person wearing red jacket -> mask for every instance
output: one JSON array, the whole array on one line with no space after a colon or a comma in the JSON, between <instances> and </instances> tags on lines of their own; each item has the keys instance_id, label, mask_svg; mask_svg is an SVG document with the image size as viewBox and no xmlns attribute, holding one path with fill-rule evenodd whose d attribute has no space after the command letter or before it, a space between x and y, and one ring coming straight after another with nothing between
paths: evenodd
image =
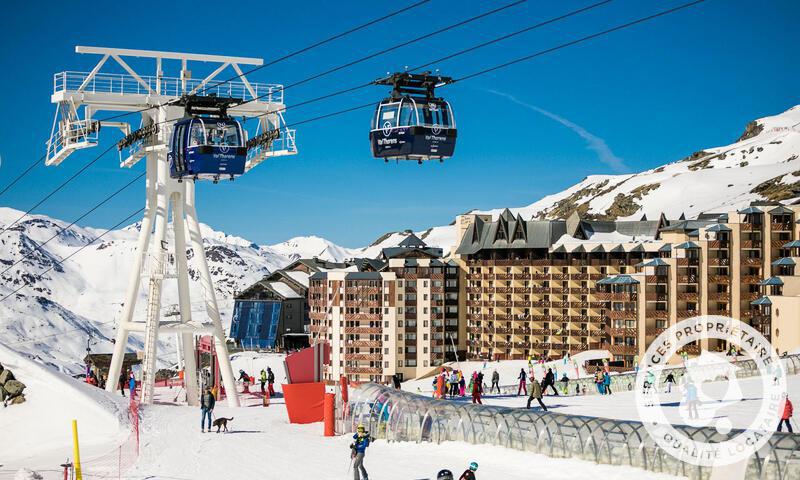
<instances>
[{"instance_id":1,"label":"person wearing red jacket","mask_svg":"<svg viewBox=\"0 0 800 480\"><path fill-rule=\"evenodd\" d=\"M793 433L793 430L791 425L790 420L793 414L793 406L791 402L788 397L788 394L784 393L783 411L777 429L778 433L782 431L782 427L785 422L788 432Z\"/></svg>"}]
</instances>

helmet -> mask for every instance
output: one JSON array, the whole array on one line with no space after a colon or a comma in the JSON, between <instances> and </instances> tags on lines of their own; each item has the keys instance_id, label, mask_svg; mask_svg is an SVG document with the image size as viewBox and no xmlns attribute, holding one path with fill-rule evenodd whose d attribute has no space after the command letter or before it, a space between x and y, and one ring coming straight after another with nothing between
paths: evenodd
<instances>
[{"instance_id":1,"label":"helmet","mask_svg":"<svg viewBox=\"0 0 800 480\"><path fill-rule=\"evenodd\" d=\"M442 469L444 470L439 471L437 475L437 480L453 480L453 475L451 471L446 469Z\"/></svg>"},{"instance_id":2,"label":"helmet","mask_svg":"<svg viewBox=\"0 0 800 480\"><path fill-rule=\"evenodd\" d=\"M478 463L473 461L474 462L471 462L469 467L471 471L476 471L478 468Z\"/></svg>"},{"instance_id":3,"label":"helmet","mask_svg":"<svg viewBox=\"0 0 800 480\"><path fill-rule=\"evenodd\" d=\"M364 431L365 429L365 428L363 424L359 424L357 427L357 431Z\"/></svg>"}]
</instances>

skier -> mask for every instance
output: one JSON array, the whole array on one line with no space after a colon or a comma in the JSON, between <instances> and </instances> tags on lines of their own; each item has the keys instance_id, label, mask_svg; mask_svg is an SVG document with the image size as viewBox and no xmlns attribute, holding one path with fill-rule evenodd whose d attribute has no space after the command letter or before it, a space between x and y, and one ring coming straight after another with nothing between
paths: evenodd
<instances>
[{"instance_id":1,"label":"skier","mask_svg":"<svg viewBox=\"0 0 800 480\"><path fill-rule=\"evenodd\" d=\"M565 395L568 395L569 391L568 390L569 379L565 371L560 381L562 384L562 388Z\"/></svg>"},{"instance_id":2,"label":"skier","mask_svg":"<svg viewBox=\"0 0 800 480\"><path fill-rule=\"evenodd\" d=\"M666 393L671 393L671 389L673 384L675 383L675 379L672 373L671 372L667 374L665 381L666 384L667 382L667 389Z\"/></svg>"},{"instance_id":3,"label":"skier","mask_svg":"<svg viewBox=\"0 0 800 480\"><path fill-rule=\"evenodd\" d=\"M478 464L475 462L471 462L468 469L459 477L459 480L476 480L476 477L474 472L478 469Z\"/></svg>"},{"instance_id":4,"label":"skier","mask_svg":"<svg viewBox=\"0 0 800 480\"><path fill-rule=\"evenodd\" d=\"M492 382L490 390L490 394L495 388L497 389L497 393L500 394L499 381L499 374L496 369L495 371L494 369L492 376Z\"/></svg>"},{"instance_id":5,"label":"skier","mask_svg":"<svg viewBox=\"0 0 800 480\"><path fill-rule=\"evenodd\" d=\"M273 387L275 380L275 376L270 367L267 367L267 373L268 389L270 397L274 397L275 395L274 387Z\"/></svg>"},{"instance_id":6,"label":"skier","mask_svg":"<svg viewBox=\"0 0 800 480\"><path fill-rule=\"evenodd\" d=\"M783 397L783 408L781 418L778 425L777 429L778 433L782 431L782 427L784 423L787 427L788 433L794 433L791 425L790 420L793 414L793 406L791 402L788 398L788 394L784 392Z\"/></svg>"},{"instance_id":7,"label":"skier","mask_svg":"<svg viewBox=\"0 0 800 480\"><path fill-rule=\"evenodd\" d=\"M136 387L136 380L134 375L132 371L130 372L129 385L130 397L134 399Z\"/></svg>"},{"instance_id":8,"label":"skier","mask_svg":"<svg viewBox=\"0 0 800 480\"><path fill-rule=\"evenodd\" d=\"M358 425L357 429L357 433L353 435L354 442L351 445L351 457L354 461L353 465L354 475L354 480L368 480L368 474L363 464L366 448L369 446L371 438L363 425Z\"/></svg>"},{"instance_id":9,"label":"skier","mask_svg":"<svg viewBox=\"0 0 800 480\"><path fill-rule=\"evenodd\" d=\"M123 397L125 397L125 393L126 377L124 372L121 372L120 375L118 384L119 388L120 391Z\"/></svg>"},{"instance_id":10,"label":"skier","mask_svg":"<svg viewBox=\"0 0 800 480\"><path fill-rule=\"evenodd\" d=\"M455 398L458 394L458 386L459 382L458 377L458 372L455 370L453 370L450 376L450 394L451 398Z\"/></svg>"},{"instance_id":11,"label":"skier","mask_svg":"<svg viewBox=\"0 0 800 480\"><path fill-rule=\"evenodd\" d=\"M608 371L607 371L603 373L603 381L604 393L608 395L612 394L610 387L611 379L610 380L610 375Z\"/></svg>"},{"instance_id":12,"label":"skier","mask_svg":"<svg viewBox=\"0 0 800 480\"><path fill-rule=\"evenodd\" d=\"M559 395L557 390L555 387L555 376L551 368L548 368L547 372L543 380L541 386L544 393L548 386L551 387L555 395L557 396Z\"/></svg>"},{"instance_id":13,"label":"skier","mask_svg":"<svg viewBox=\"0 0 800 480\"><path fill-rule=\"evenodd\" d=\"M527 390L526 381L527 375L525 371L521 367L520 373L518 376L519 383L517 396L518 396L522 393L520 392L525 392L527 395Z\"/></svg>"},{"instance_id":14,"label":"skier","mask_svg":"<svg viewBox=\"0 0 800 480\"><path fill-rule=\"evenodd\" d=\"M544 411L547 411L547 408L542 401L543 390L540 385L533 376L531 379L531 390L530 395L527 402L527 409L531 409L531 403L535 398L539 404Z\"/></svg>"},{"instance_id":15,"label":"skier","mask_svg":"<svg viewBox=\"0 0 800 480\"><path fill-rule=\"evenodd\" d=\"M249 383L249 377L243 369L240 369L239 372L239 376L237 380L239 380L243 382L244 383Z\"/></svg>"},{"instance_id":16,"label":"skier","mask_svg":"<svg viewBox=\"0 0 800 480\"><path fill-rule=\"evenodd\" d=\"M472 391L471 389L472 397L472 404L482 404L481 399L481 394L482 390L481 385L479 381L479 375L474 371L472 381Z\"/></svg>"},{"instance_id":17,"label":"skier","mask_svg":"<svg viewBox=\"0 0 800 480\"><path fill-rule=\"evenodd\" d=\"M461 397L464 397L466 393L466 381L464 377L463 371L459 371L459 392Z\"/></svg>"},{"instance_id":18,"label":"skier","mask_svg":"<svg viewBox=\"0 0 800 480\"><path fill-rule=\"evenodd\" d=\"M605 394L605 390L603 386L603 375L600 368L598 366L595 373L594 379L596 386L597 389L600 394Z\"/></svg>"},{"instance_id":19,"label":"skier","mask_svg":"<svg viewBox=\"0 0 800 480\"><path fill-rule=\"evenodd\" d=\"M265 386L267 382L267 374L266 372L263 368L260 373L260 386L262 395L266 394L265 393Z\"/></svg>"},{"instance_id":20,"label":"skier","mask_svg":"<svg viewBox=\"0 0 800 480\"><path fill-rule=\"evenodd\" d=\"M204 394L201 397L201 432L206 433L206 422L207 424L207 428L209 433L211 432L212 418L213 411L215 404L215 398L210 387L207 387Z\"/></svg>"},{"instance_id":21,"label":"skier","mask_svg":"<svg viewBox=\"0 0 800 480\"><path fill-rule=\"evenodd\" d=\"M484 389L484 383L483 378L484 380L484 375L482 371L480 372L478 372L478 383L479 383L481 395L483 393Z\"/></svg>"},{"instance_id":22,"label":"skier","mask_svg":"<svg viewBox=\"0 0 800 480\"><path fill-rule=\"evenodd\" d=\"M699 419L699 415L697 407L699 403L697 388L691 381L686 385L686 393L685 402L687 406L688 411L689 419Z\"/></svg>"}]
</instances>

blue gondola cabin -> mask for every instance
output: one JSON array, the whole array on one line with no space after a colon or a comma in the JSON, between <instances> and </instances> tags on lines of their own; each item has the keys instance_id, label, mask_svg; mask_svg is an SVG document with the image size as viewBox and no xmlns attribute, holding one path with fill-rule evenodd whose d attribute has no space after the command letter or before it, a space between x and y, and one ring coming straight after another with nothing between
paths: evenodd
<instances>
[{"instance_id":1,"label":"blue gondola cabin","mask_svg":"<svg viewBox=\"0 0 800 480\"><path fill-rule=\"evenodd\" d=\"M178 179L186 178L211 180L232 179L244 173L247 154L243 129L238 121L228 118L213 118L193 117L176 122L173 129L168 156L171 177Z\"/></svg>"}]
</instances>

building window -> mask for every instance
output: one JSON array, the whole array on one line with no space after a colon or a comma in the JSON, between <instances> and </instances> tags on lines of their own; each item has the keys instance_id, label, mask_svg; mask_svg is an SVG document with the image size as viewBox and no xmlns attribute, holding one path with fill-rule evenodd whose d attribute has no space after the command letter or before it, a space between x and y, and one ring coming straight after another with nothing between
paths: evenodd
<instances>
[{"instance_id":1,"label":"building window","mask_svg":"<svg viewBox=\"0 0 800 480\"><path fill-rule=\"evenodd\" d=\"M417 362L416 359L407 359L406 362L406 366L409 367L415 367L417 366Z\"/></svg>"},{"instance_id":2,"label":"building window","mask_svg":"<svg viewBox=\"0 0 800 480\"><path fill-rule=\"evenodd\" d=\"M403 367L403 362L402 360L398 360L398 367Z\"/></svg>"},{"instance_id":3,"label":"building window","mask_svg":"<svg viewBox=\"0 0 800 480\"><path fill-rule=\"evenodd\" d=\"M401 354L403 353L403 347L398 347L398 353Z\"/></svg>"},{"instance_id":4,"label":"building window","mask_svg":"<svg viewBox=\"0 0 800 480\"><path fill-rule=\"evenodd\" d=\"M389 368L389 362L387 361L385 362L384 363L384 368Z\"/></svg>"},{"instance_id":5,"label":"building window","mask_svg":"<svg viewBox=\"0 0 800 480\"><path fill-rule=\"evenodd\" d=\"M429 281L425 280L423 282L423 287L428 287L428 282Z\"/></svg>"}]
</instances>

